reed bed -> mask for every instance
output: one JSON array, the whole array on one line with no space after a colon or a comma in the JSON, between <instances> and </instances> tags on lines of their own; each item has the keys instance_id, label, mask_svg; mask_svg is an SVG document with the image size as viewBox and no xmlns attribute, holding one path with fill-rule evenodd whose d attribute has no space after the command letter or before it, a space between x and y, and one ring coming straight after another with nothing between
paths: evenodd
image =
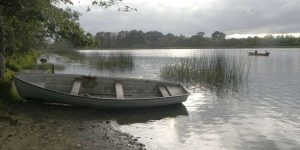
<instances>
[{"instance_id":1,"label":"reed bed","mask_svg":"<svg viewBox=\"0 0 300 150\"><path fill-rule=\"evenodd\" d=\"M250 66L247 66L244 60L235 56L225 55L225 52L218 51L208 55L204 55L198 56L194 55L191 57L185 58L181 58L175 62L178 63L168 64L164 65L160 71L160 74L163 79L168 80L184 83L191 84L195 83L198 84L202 84L210 88L217 89L232 89L237 90L239 86L243 84L247 80Z\"/></svg>"},{"instance_id":2,"label":"reed bed","mask_svg":"<svg viewBox=\"0 0 300 150\"><path fill-rule=\"evenodd\" d=\"M130 68L128 69L133 68L134 64L134 56L132 53L124 52L116 52L114 53L92 53L88 55L88 60L87 58L89 65L90 65L99 69L106 69L123 68L121 69Z\"/></svg>"}]
</instances>

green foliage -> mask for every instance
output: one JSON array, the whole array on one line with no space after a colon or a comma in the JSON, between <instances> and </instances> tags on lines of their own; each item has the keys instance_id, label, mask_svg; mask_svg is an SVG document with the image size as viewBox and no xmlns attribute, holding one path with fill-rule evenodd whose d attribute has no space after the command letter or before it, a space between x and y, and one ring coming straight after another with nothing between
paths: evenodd
<instances>
[{"instance_id":1,"label":"green foliage","mask_svg":"<svg viewBox=\"0 0 300 150\"><path fill-rule=\"evenodd\" d=\"M37 64L35 68L38 70L51 70L51 66L52 68L51 64L46 63L44 64Z\"/></svg>"},{"instance_id":2,"label":"green foliage","mask_svg":"<svg viewBox=\"0 0 300 150\"><path fill-rule=\"evenodd\" d=\"M225 40L226 36L227 35L222 32L216 31L213 33L212 32L212 36L211 36L213 40Z\"/></svg>"},{"instance_id":3,"label":"green foliage","mask_svg":"<svg viewBox=\"0 0 300 150\"><path fill-rule=\"evenodd\" d=\"M20 71L22 69L32 69L36 67L37 58L39 54L38 52L34 51L27 51L29 52L17 53L13 54L7 57L6 62L6 67L11 70L16 71Z\"/></svg>"},{"instance_id":4,"label":"green foliage","mask_svg":"<svg viewBox=\"0 0 300 150\"><path fill-rule=\"evenodd\" d=\"M40 53L36 51L30 51L26 52L13 54L7 57L6 62L6 68L9 70L16 72L23 70L23 69L28 70L51 70L51 64L46 64L48 63L42 64L37 64L37 59ZM6 73L7 75L7 72Z\"/></svg>"},{"instance_id":5,"label":"green foliage","mask_svg":"<svg viewBox=\"0 0 300 150\"><path fill-rule=\"evenodd\" d=\"M15 72L9 69L5 69L5 73L4 80L9 81L10 81L15 73L13 73Z\"/></svg>"},{"instance_id":6,"label":"green foliage","mask_svg":"<svg viewBox=\"0 0 300 150\"><path fill-rule=\"evenodd\" d=\"M18 53L11 55L6 59L6 63L7 67L6 66L4 80L0 80L0 105L9 104L21 101L22 99L18 94L14 85L12 81L12 78L15 73L15 72L19 71L23 69L33 69L46 70L50 70L52 65L48 64L36 64L36 60L39 54L38 52L34 51L27 51L29 52Z\"/></svg>"},{"instance_id":7,"label":"green foliage","mask_svg":"<svg viewBox=\"0 0 300 150\"><path fill-rule=\"evenodd\" d=\"M31 69L46 70L50 70L51 68L51 64L36 64L37 60L36 60L39 54L37 51L27 51L29 52L18 53L11 55L6 59L6 63L7 67L6 66L4 80L0 80L0 105L13 103L21 101L22 99L18 94L14 85L12 81L12 78L15 72L19 71L23 69Z\"/></svg>"},{"instance_id":8,"label":"green foliage","mask_svg":"<svg viewBox=\"0 0 300 150\"><path fill-rule=\"evenodd\" d=\"M5 104L9 104L18 102L22 100L22 99L18 94L15 87L13 85L8 76L7 78L6 76L5 80L0 80L0 103L1 105Z\"/></svg>"},{"instance_id":9,"label":"green foliage","mask_svg":"<svg viewBox=\"0 0 300 150\"><path fill-rule=\"evenodd\" d=\"M63 3L66 4L72 4L72 0L32 0L28 1L22 0L0 0L0 52L6 56L6 65L9 71L6 70L5 79L0 82L1 89L0 94L0 99L5 100L11 100L19 99L10 81L8 81L11 75L11 71L19 71L22 69L43 68L44 69L49 67L46 65L36 65L36 61L37 55L29 50L40 48L45 46L49 39L56 40L62 39L67 41L75 47L86 47L94 45L94 38L90 33L86 33L80 26L78 22L79 17L79 13L68 8L64 9L58 6ZM115 0L103 1L101 0L93 3L103 7L108 7L122 0ZM1 73L5 68L1 67ZM4 61L0 61L1 65L5 62Z\"/></svg>"},{"instance_id":10,"label":"green foliage","mask_svg":"<svg viewBox=\"0 0 300 150\"><path fill-rule=\"evenodd\" d=\"M0 10L1 28L4 32L5 43L4 47L6 47L6 55L10 55L16 52L22 52L30 50L34 48L39 48L44 46L48 39L64 39L70 41L74 46L79 47L85 47L90 46L94 44L93 38L91 34L85 32L80 26L78 22L79 17L79 13L68 8L64 9L58 7L60 3L73 3L69 0L33 0L29 1L19 0L0 0ZM14 68L17 69L18 67Z\"/></svg>"}]
</instances>

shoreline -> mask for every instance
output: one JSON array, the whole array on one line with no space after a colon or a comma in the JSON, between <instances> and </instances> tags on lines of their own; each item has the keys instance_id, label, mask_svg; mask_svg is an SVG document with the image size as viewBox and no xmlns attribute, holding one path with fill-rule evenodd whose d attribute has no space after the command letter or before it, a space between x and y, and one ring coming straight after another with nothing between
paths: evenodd
<instances>
[{"instance_id":1,"label":"shoreline","mask_svg":"<svg viewBox=\"0 0 300 150\"><path fill-rule=\"evenodd\" d=\"M235 47L229 48L231 47L225 47L221 48L221 47L200 48L194 47L196 48L186 47L188 48L184 47L180 48L176 47L178 48L85 48L82 49L78 48L69 49L59 50L54 50L46 49L48 50L43 50L43 52L49 52L66 51L87 51L85 50L92 51L102 50L105 51L118 50L122 51L133 50L168 50L179 50L186 49L190 50L191 49L208 50L229 50L233 49L237 50L242 49L251 49L264 50L277 49L281 49L285 48L289 49L293 49L297 50L300 49L300 47Z\"/></svg>"},{"instance_id":2,"label":"shoreline","mask_svg":"<svg viewBox=\"0 0 300 150\"><path fill-rule=\"evenodd\" d=\"M117 130L114 126L118 124L114 121L105 119L101 109L91 108L87 107L65 106L49 105L37 103L26 102L8 106L4 108L0 109L0 149L44 149L48 150L53 149L116 149L124 150L138 149L145 149L145 146L137 141L137 139L130 135Z\"/></svg>"}]
</instances>

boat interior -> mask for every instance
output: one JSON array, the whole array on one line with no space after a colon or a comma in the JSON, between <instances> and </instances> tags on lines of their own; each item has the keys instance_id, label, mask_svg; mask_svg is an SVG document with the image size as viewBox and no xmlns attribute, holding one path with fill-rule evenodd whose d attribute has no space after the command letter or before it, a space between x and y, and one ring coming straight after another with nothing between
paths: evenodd
<instances>
[{"instance_id":1,"label":"boat interior","mask_svg":"<svg viewBox=\"0 0 300 150\"><path fill-rule=\"evenodd\" d=\"M174 84L165 82L144 80L116 78L102 77L80 76L76 75L72 76L64 75L55 75L55 77L52 75L41 75L43 76L35 75L30 76L22 76L21 80L22 79L40 87L56 91L73 95L87 96L91 97L108 98L121 99L144 98L165 97L174 96L178 96L187 94L186 90L179 84Z\"/></svg>"}]
</instances>

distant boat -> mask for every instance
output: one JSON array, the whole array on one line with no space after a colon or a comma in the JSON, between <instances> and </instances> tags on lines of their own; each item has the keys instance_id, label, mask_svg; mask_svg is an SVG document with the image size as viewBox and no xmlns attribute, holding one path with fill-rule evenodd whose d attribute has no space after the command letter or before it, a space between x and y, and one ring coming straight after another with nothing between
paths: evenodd
<instances>
[{"instance_id":1,"label":"distant boat","mask_svg":"<svg viewBox=\"0 0 300 150\"><path fill-rule=\"evenodd\" d=\"M42 63L47 63L47 59L43 58L41 58L40 61Z\"/></svg>"},{"instance_id":2,"label":"distant boat","mask_svg":"<svg viewBox=\"0 0 300 150\"><path fill-rule=\"evenodd\" d=\"M81 105L98 107L109 108L120 108L143 107L149 107L167 105L185 102L189 94L183 86L179 84L162 81L140 79L109 77L95 77L78 75L64 74L20 74L13 77L18 91L21 96L29 100L34 100L42 102L47 102L62 103L74 105Z\"/></svg>"},{"instance_id":3,"label":"distant boat","mask_svg":"<svg viewBox=\"0 0 300 150\"><path fill-rule=\"evenodd\" d=\"M248 52L249 56L269 56L270 52L267 52L267 51L264 53L257 53L257 51L253 52Z\"/></svg>"}]
</instances>

